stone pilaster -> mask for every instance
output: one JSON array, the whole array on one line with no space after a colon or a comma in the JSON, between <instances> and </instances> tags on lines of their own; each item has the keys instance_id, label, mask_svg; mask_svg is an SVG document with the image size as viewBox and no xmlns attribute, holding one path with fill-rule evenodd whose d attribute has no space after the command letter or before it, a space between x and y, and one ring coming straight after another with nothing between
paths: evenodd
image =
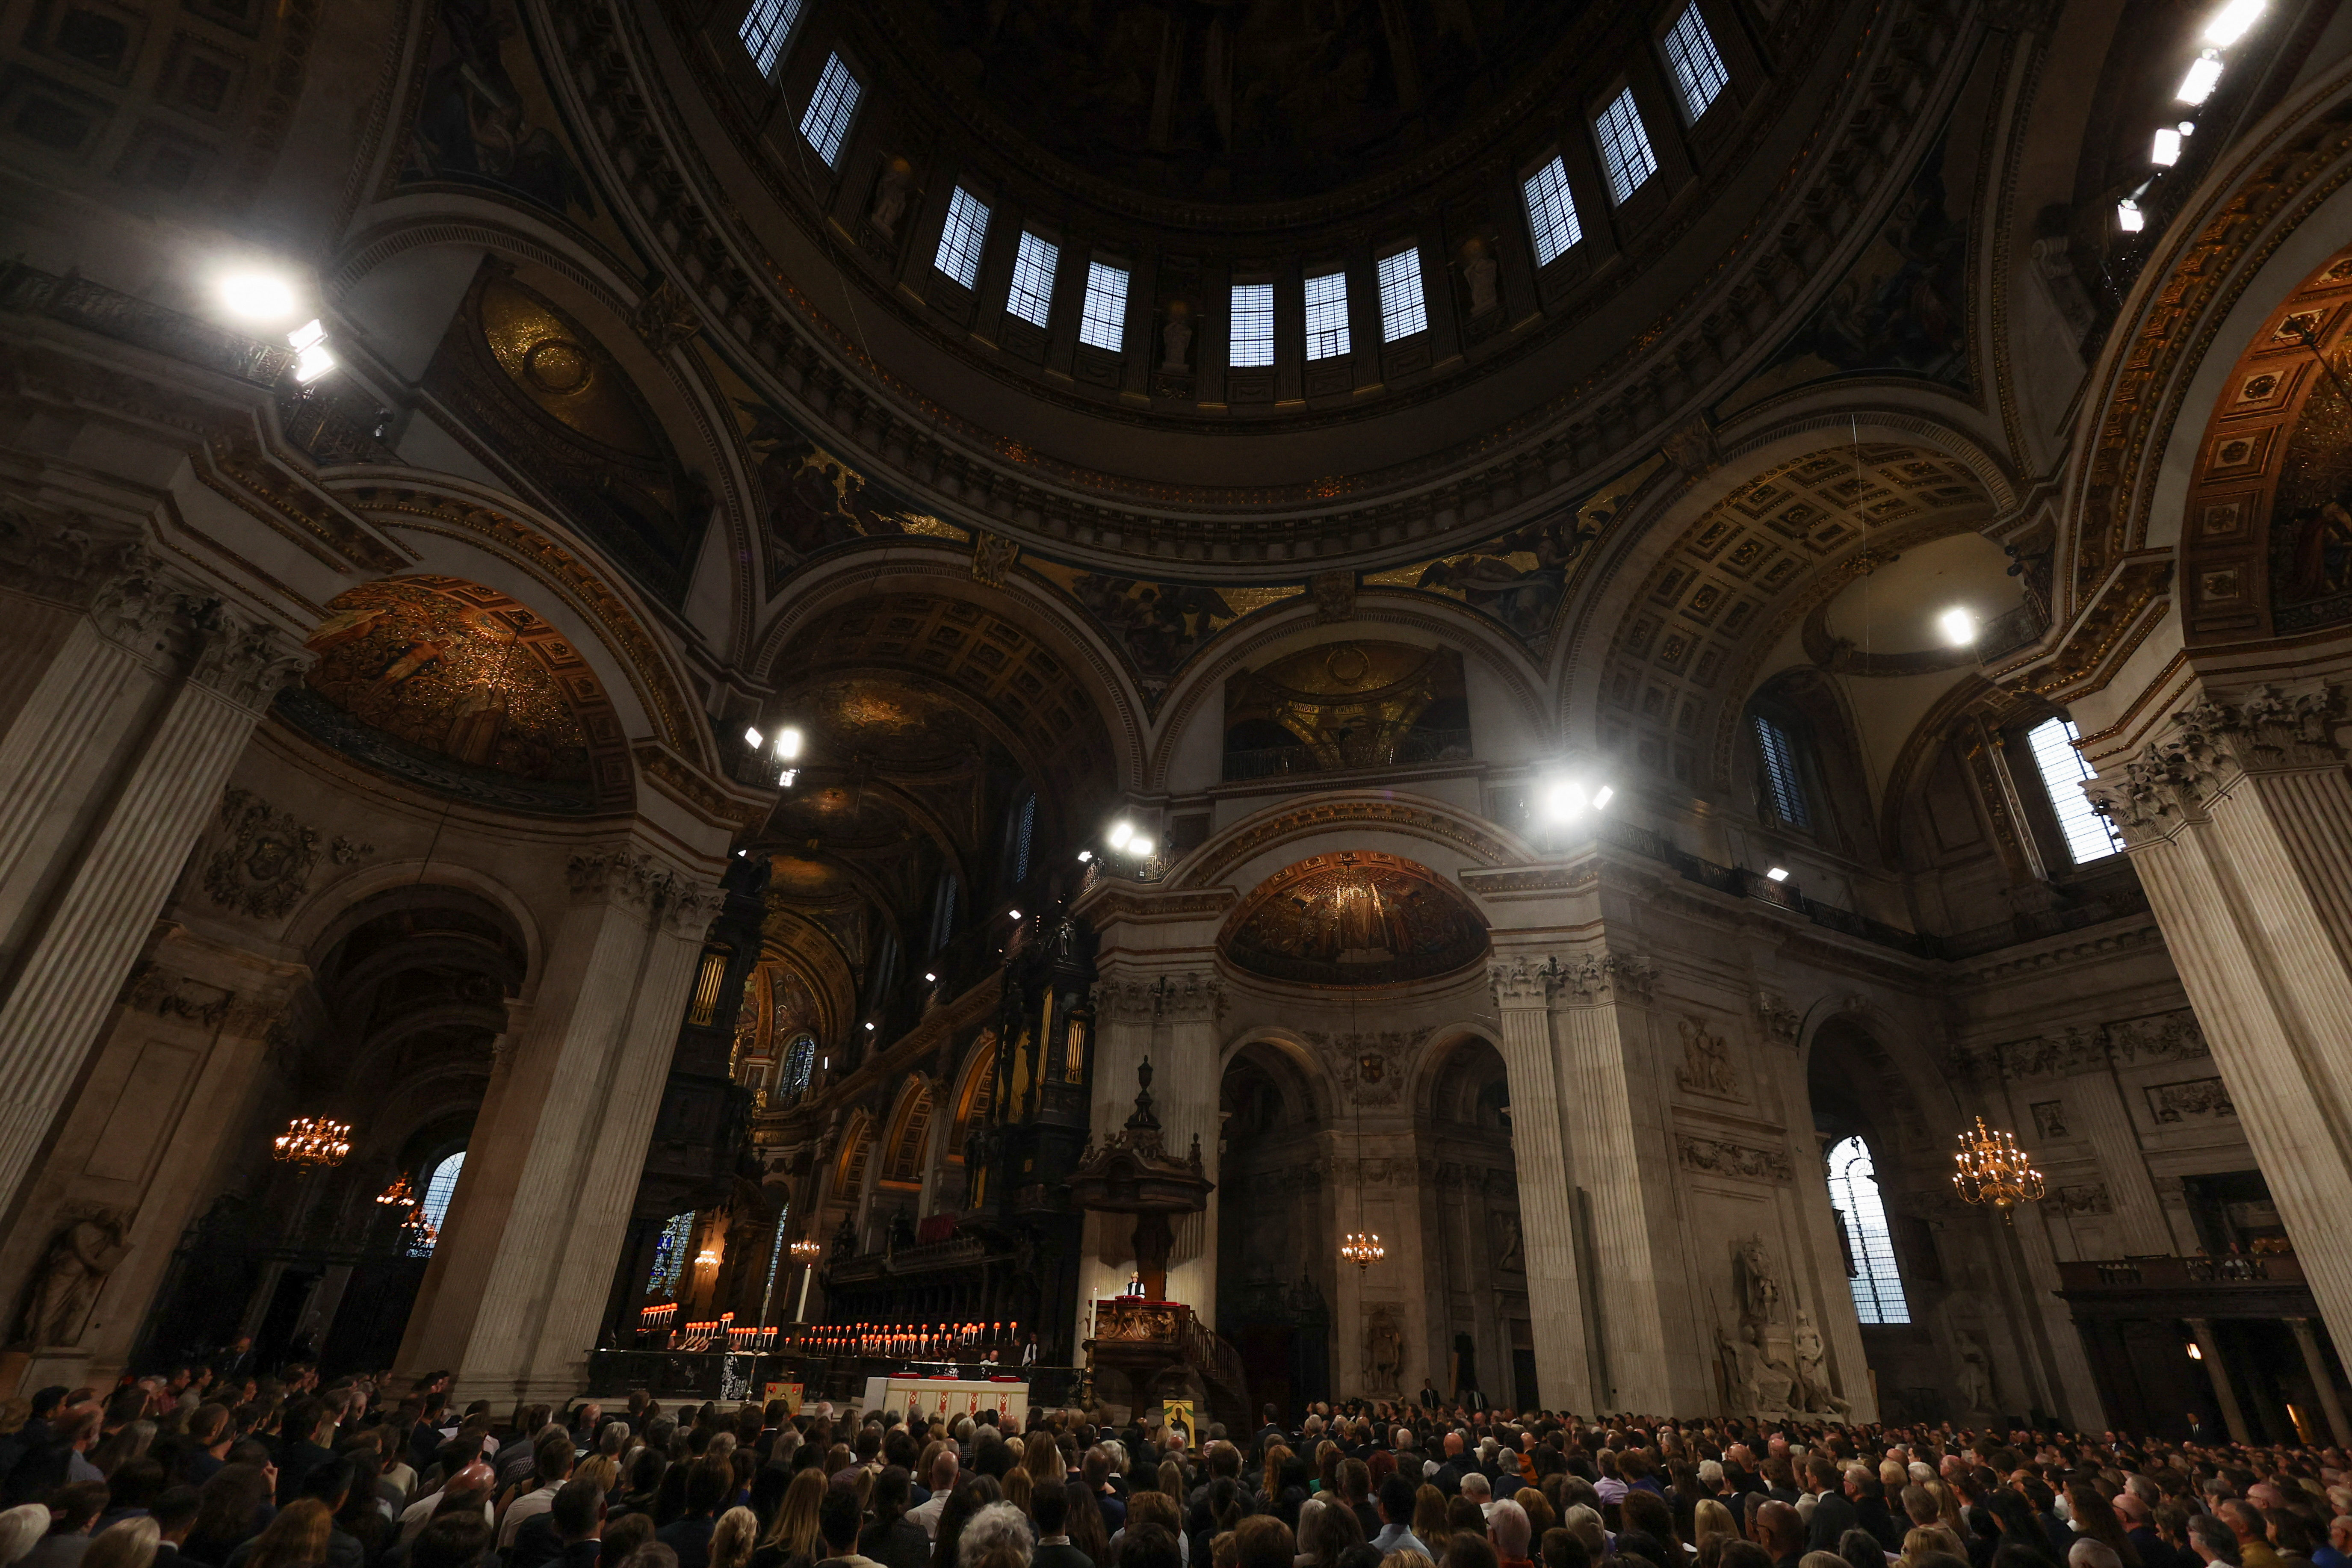
<instances>
[{"instance_id":1,"label":"stone pilaster","mask_svg":"<svg viewBox=\"0 0 2352 1568\"><path fill-rule=\"evenodd\" d=\"M464 1177L474 1188L462 1210L454 1206L429 1269L430 1306L412 1318L400 1365L453 1367L460 1397L551 1398L575 1392L614 1268L677 1032L718 896L710 887L629 845L575 855L569 865L573 902L556 935L492 1125L478 1121Z\"/></svg>"},{"instance_id":2,"label":"stone pilaster","mask_svg":"<svg viewBox=\"0 0 2352 1568\"><path fill-rule=\"evenodd\" d=\"M1513 1116L1513 1151L1517 1174L1523 1251L1539 1390L1546 1407L1595 1414L1606 1391L1596 1391L1589 1349L1574 1193L1559 1113L1566 1098L1553 1038L1551 1000L1558 962L1518 952L1491 966L1490 974Z\"/></svg>"},{"instance_id":3,"label":"stone pilaster","mask_svg":"<svg viewBox=\"0 0 2352 1568\"><path fill-rule=\"evenodd\" d=\"M274 629L247 623L142 564L109 581L0 740L0 916L11 931L5 997L0 997L0 1214L15 1205L29 1165L258 718L301 664L299 650Z\"/></svg>"},{"instance_id":4,"label":"stone pilaster","mask_svg":"<svg viewBox=\"0 0 2352 1568\"><path fill-rule=\"evenodd\" d=\"M2352 1343L2352 1245L2346 1242L2342 1216L2352 1210L2352 1082L2341 1069L2344 1040L2352 1039L2352 781L2335 737L2337 692L2314 684L2294 689L2261 686L2238 702L2201 701L2173 714L2160 738L2103 773L2093 797L2122 830L2179 972L2332 1335Z\"/></svg>"},{"instance_id":5,"label":"stone pilaster","mask_svg":"<svg viewBox=\"0 0 2352 1568\"><path fill-rule=\"evenodd\" d=\"M1708 1393L1699 1375L1698 1332L1671 1249L1680 1245L1661 1097L1651 1080L1655 1057L1648 1043L1646 1010L1656 971L1646 960L1595 945L1561 967L1555 991L1561 1081L1577 1183L1591 1194L1593 1253L1606 1288L1601 1324L1612 1392L1603 1396L1610 1408L1659 1410L1699 1408Z\"/></svg>"},{"instance_id":6,"label":"stone pilaster","mask_svg":"<svg viewBox=\"0 0 2352 1568\"><path fill-rule=\"evenodd\" d=\"M2123 1251L2131 1254L2161 1254L2170 1251L2170 1232L2149 1175L2145 1154L2116 1079L2109 1075L2086 1075L2066 1081L2070 1123L2090 1142L2100 1167L2122 1235Z\"/></svg>"},{"instance_id":7,"label":"stone pilaster","mask_svg":"<svg viewBox=\"0 0 2352 1568\"><path fill-rule=\"evenodd\" d=\"M1223 999L1218 977L1211 971L1162 977L1158 1004L1169 1027L1169 1048L1164 1067L1155 1060L1154 1093L1167 1148L1181 1158L1198 1138L1204 1174L1213 1183L1219 1178L1219 1104L1222 1076L1217 1021ZM1212 1191L1202 1214L1185 1217L1176 1225L1168 1288L1171 1299L1189 1302L1201 1321L1213 1329L1216 1321L1218 1193Z\"/></svg>"}]
</instances>

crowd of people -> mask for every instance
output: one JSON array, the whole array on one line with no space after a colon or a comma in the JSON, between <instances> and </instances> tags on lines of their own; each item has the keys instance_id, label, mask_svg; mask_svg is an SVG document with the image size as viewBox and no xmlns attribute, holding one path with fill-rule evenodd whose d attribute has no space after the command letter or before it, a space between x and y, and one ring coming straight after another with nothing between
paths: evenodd
<instances>
[{"instance_id":1,"label":"crowd of people","mask_svg":"<svg viewBox=\"0 0 2352 1568\"><path fill-rule=\"evenodd\" d=\"M2120 1435L1697 1422L1319 1405L1293 1427L1268 1407L1260 1431L1229 1438L1069 1409L908 1423L897 1412L702 1405L669 1413L640 1394L623 1408L452 1405L444 1375L397 1396L298 1368L285 1381L184 1373L129 1383L107 1395L50 1387L0 1413L0 1568L2352 1568L2352 1474L2341 1451L2170 1444Z\"/></svg>"}]
</instances>

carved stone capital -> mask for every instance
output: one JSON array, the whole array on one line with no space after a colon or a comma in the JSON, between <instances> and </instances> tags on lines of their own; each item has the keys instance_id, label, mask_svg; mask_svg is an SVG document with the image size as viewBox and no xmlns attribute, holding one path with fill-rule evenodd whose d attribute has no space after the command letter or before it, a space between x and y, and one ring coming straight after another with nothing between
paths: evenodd
<instances>
[{"instance_id":1,"label":"carved stone capital","mask_svg":"<svg viewBox=\"0 0 2352 1568\"><path fill-rule=\"evenodd\" d=\"M86 525L88 521L0 506L0 582L23 594L87 609L101 591L131 567L152 564L136 538L112 536Z\"/></svg>"},{"instance_id":2,"label":"carved stone capital","mask_svg":"<svg viewBox=\"0 0 2352 1568\"><path fill-rule=\"evenodd\" d=\"M699 937L719 911L722 899L716 887L689 879L654 858L625 846L574 854L567 864L567 875L573 900L585 903L602 902L626 909L649 920L659 918L673 934Z\"/></svg>"},{"instance_id":3,"label":"carved stone capital","mask_svg":"<svg viewBox=\"0 0 2352 1568\"><path fill-rule=\"evenodd\" d=\"M1223 1005L1222 981L1213 972L1193 972L1177 975L1163 975L1154 985L1160 1014L1173 1022L1215 1023Z\"/></svg>"},{"instance_id":4,"label":"carved stone capital","mask_svg":"<svg viewBox=\"0 0 2352 1568\"><path fill-rule=\"evenodd\" d=\"M665 872L662 877L661 917L667 931L675 935L700 939L721 910L726 898L717 883L692 879L679 874Z\"/></svg>"},{"instance_id":5,"label":"carved stone capital","mask_svg":"<svg viewBox=\"0 0 2352 1568\"><path fill-rule=\"evenodd\" d=\"M188 678L211 689L229 701L257 715L268 709L278 691L300 677L311 656L273 626L246 623L212 603L199 610L183 605L197 632Z\"/></svg>"},{"instance_id":6,"label":"carved stone capital","mask_svg":"<svg viewBox=\"0 0 2352 1568\"><path fill-rule=\"evenodd\" d=\"M1106 971L1091 988L1097 1018L1100 1024L1149 1023L1157 1016L1151 981L1124 971Z\"/></svg>"},{"instance_id":7,"label":"carved stone capital","mask_svg":"<svg viewBox=\"0 0 2352 1568\"><path fill-rule=\"evenodd\" d=\"M1601 1005L1615 1003L1647 1003L1653 996L1658 971L1654 963L1636 955L1599 949L1583 953L1561 971L1559 978L1561 999L1581 1005Z\"/></svg>"},{"instance_id":8,"label":"carved stone capital","mask_svg":"<svg viewBox=\"0 0 2352 1568\"><path fill-rule=\"evenodd\" d=\"M2344 754L2333 739L2339 689L2325 681L2291 688L2263 684L2237 703L2203 700L2171 715L2168 731L2085 788L2093 805L2114 822L2130 846L2166 838L2183 826L2204 819L2210 801L2225 793L2244 775L2336 765Z\"/></svg>"},{"instance_id":9,"label":"carved stone capital","mask_svg":"<svg viewBox=\"0 0 2352 1568\"><path fill-rule=\"evenodd\" d=\"M1160 1020L1214 1024L1223 1007L1222 978L1213 971L1197 971L1147 976L1121 970L1106 972L1091 988L1097 1016L1100 1022L1149 1023Z\"/></svg>"},{"instance_id":10,"label":"carved stone capital","mask_svg":"<svg viewBox=\"0 0 2352 1568\"><path fill-rule=\"evenodd\" d=\"M1489 984L1498 1008L1539 1007L1547 1005L1562 971L1556 955L1532 955L1519 952L1497 960L1489 968Z\"/></svg>"}]
</instances>

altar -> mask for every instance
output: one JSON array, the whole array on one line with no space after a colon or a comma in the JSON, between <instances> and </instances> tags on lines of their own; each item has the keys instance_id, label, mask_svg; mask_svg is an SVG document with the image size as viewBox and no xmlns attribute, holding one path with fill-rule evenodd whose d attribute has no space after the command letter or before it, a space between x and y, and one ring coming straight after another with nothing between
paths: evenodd
<instances>
[{"instance_id":1,"label":"altar","mask_svg":"<svg viewBox=\"0 0 2352 1568\"><path fill-rule=\"evenodd\" d=\"M900 1411L909 1422L938 1416L952 1422L955 1418L993 1409L1019 1415L1029 1406L1029 1384L1019 1377L971 1378L954 1376L891 1375L866 1378L863 1407L866 1412Z\"/></svg>"}]
</instances>

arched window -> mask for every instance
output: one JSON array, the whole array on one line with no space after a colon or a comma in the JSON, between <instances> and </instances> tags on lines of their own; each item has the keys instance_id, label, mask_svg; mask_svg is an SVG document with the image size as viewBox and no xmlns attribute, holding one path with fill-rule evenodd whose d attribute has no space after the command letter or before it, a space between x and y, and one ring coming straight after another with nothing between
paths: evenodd
<instances>
[{"instance_id":1,"label":"arched window","mask_svg":"<svg viewBox=\"0 0 2352 1568\"><path fill-rule=\"evenodd\" d=\"M695 1216L692 1210L671 1216L656 1239L653 1261L646 1293L648 1297L664 1298L672 1296L681 1276L688 1249L690 1245Z\"/></svg>"},{"instance_id":2,"label":"arched window","mask_svg":"<svg viewBox=\"0 0 2352 1568\"><path fill-rule=\"evenodd\" d=\"M1810 829L1813 824L1801 761L1798 738L1791 729L1778 719L1760 712L1750 715L1758 744L1764 800L1773 816L1790 826Z\"/></svg>"},{"instance_id":3,"label":"arched window","mask_svg":"<svg viewBox=\"0 0 2352 1568\"><path fill-rule=\"evenodd\" d=\"M2108 818L2093 809L2084 792L2084 784L2093 775L2076 746L2079 735L2075 726L2065 718L2051 717L2028 731L2029 748L2074 863L2084 864L2120 853L2125 846Z\"/></svg>"},{"instance_id":4,"label":"arched window","mask_svg":"<svg viewBox=\"0 0 2352 1568\"><path fill-rule=\"evenodd\" d=\"M1847 1251L1847 1268L1859 1321L1864 1324L1904 1325L1911 1322L1893 1250L1886 1218L1868 1147L1859 1136L1851 1136L1834 1146L1827 1158L1830 1192Z\"/></svg>"},{"instance_id":5,"label":"arched window","mask_svg":"<svg viewBox=\"0 0 2352 1568\"><path fill-rule=\"evenodd\" d=\"M784 1050L782 1066L781 1096L789 1101L805 1091L811 1082L815 1063L816 1043L813 1035L804 1032L793 1038Z\"/></svg>"},{"instance_id":6,"label":"arched window","mask_svg":"<svg viewBox=\"0 0 2352 1568\"><path fill-rule=\"evenodd\" d=\"M942 872L936 889L931 927L925 956L934 954L954 936L960 885L958 878L953 871Z\"/></svg>"},{"instance_id":7,"label":"arched window","mask_svg":"<svg viewBox=\"0 0 2352 1568\"><path fill-rule=\"evenodd\" d=\"M436 1164L427 1178L421 1205L425 1218L436 1233L442 1228L465 1161L465 1152L462 1149L446 1156Z\"/></svg>"}]
</instances>

